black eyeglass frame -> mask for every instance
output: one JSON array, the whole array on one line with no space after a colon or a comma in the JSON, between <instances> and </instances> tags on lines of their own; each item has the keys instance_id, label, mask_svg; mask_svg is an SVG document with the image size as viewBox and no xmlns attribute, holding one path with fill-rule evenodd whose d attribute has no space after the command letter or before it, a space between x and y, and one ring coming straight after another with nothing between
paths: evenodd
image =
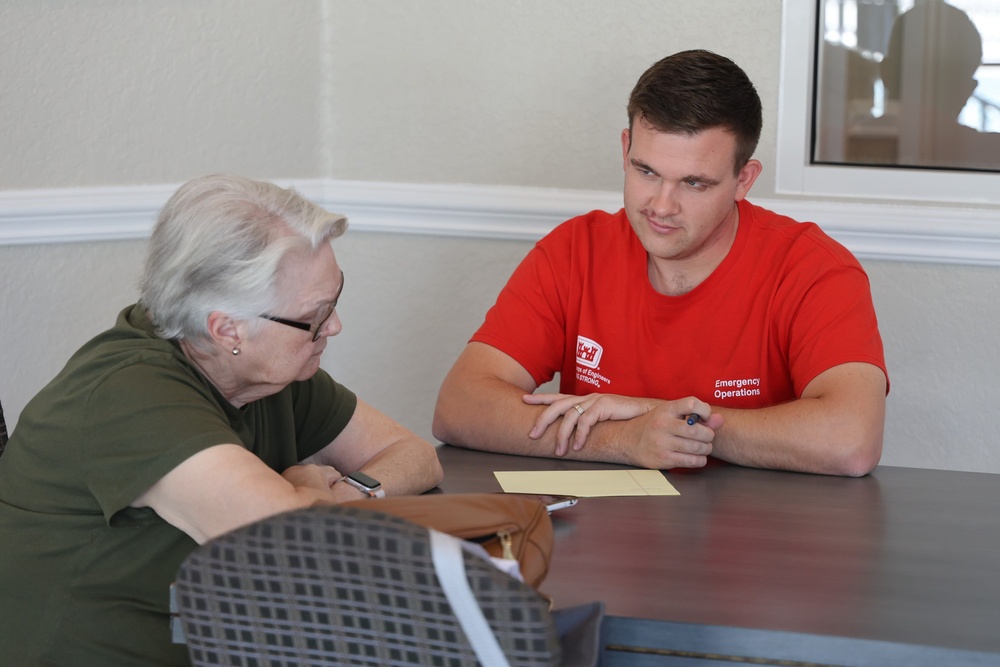
<instances>
[{"instance_id":1,"label":"black eyeglass frame","mask_svg":"<svg viewBox=\"0 0 1000 667\"><path fill-rule=\"evenodd\" d=\"M287 319L275 316L263 314L259 317L308 332L312 334L312 342L317 341L324 325L334 313L343 290L345 277L341 269L341 284L333 301L325 303L323 309L317 313L317 321L310 323Z\"/></svg>"}]
</instances>

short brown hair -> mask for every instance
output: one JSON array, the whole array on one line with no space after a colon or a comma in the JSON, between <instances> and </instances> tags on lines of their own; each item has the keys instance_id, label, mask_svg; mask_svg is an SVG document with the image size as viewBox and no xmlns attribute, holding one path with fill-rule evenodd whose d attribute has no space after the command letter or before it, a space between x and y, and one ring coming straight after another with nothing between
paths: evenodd
<instances>
[{"instance_id":1,"label":"short brown hair","mask_svg":"<svg viewBox=\"0 0 1000 667\"><path fill-rule=\"evenodd\" d=\"M753 155L759 140L762 124L762 110L759 95L744 71L730 59L706 50L688 50L663 58L644 72L633 89L628 102L629 130L639 118L659 132L693 134L719 126L736 136L736 149L734 169L737 173Z\"/></svg>"}]
</instances>

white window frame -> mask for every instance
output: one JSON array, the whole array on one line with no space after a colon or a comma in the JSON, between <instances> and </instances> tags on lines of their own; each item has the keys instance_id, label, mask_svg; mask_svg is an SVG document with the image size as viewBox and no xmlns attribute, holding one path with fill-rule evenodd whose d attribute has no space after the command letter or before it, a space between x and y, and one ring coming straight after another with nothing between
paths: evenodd
<instances>
[{"instance_id":1,"label":"white window frame","mask_svg":"<svg viewBox=\"0 0 1000 667\"><path fill-rule=\"evenodd\" d=\"M783 194L848 197L854 199L902 200L900 203L937 202L945 204L986 205L1000 204L1000 173L966 172L904 168L884 168L820 165L810 164L810 143L814 74L817 0L783 0L781 69L778 116L775 185L776 193Z\"/></svg>"}]
</instances>

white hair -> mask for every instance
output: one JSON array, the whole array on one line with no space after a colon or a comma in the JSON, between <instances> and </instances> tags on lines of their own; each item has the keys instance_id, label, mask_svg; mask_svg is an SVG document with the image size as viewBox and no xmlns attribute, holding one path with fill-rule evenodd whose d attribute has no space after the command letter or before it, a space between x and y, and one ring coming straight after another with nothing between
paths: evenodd
<instances>
[{"instance_id":1,"label":"white hair","mask_svg":"<svg viewBox=\"0 0 1000 667\"><path fill-rule=\"evenodd\" d=\"M159 336L170 339L186 339L196 344L208 337L207 318L212 311L223 311L236 319L250 320L276 307L275 280L281 260L292 250L315 250L343 234L348 226L345 216L328 212L291 189L284 189L274 184L226 174L199 177L179 187L161 210L151 235L145 268L140 283L140 301L148 312Z\"/></svg>"}]
</instances>

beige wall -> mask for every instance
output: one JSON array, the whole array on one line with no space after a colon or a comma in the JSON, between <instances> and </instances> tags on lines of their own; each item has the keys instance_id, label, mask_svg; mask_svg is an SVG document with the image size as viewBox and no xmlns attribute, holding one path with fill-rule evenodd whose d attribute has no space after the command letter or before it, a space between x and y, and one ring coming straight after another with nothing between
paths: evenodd
<instances>
[{"instance_id":1,"label":"beige wall","mask_svg":"<svg viewBox=\"0 0 1000 667\"><path fill-rule=\"evenodd\" d=\"M0 72L3 148L0 152L0 189L180 182L209 171L237 171L268 178L314 176L321 170L324 147L319 140L324 90L320 83L322 67L318 6L315 2L217 0L168 2L119 0L53 1L1 0L0 5Z\"/></svg>"},{"instance_id":2,"label":"beige wall","mask_svg":"<svg viewBox=\"0 0 1000 667\"><path fill-rule=\"evenodd\" d=\"M413 183L467 183L609 190L621 188L619 135L627 93L638 74L662 54L700 46L724 53L739 61L758 85L765 107L765 130L758 156L768 168L752 194L772 199L779 69L781 3L720 0L692 3L529 0L475 4L464 0L288 2L265 0L46 2L0 0L0 113L4 126L0 165L0 190L178 182L204 172L226 170L267 178L328 178ZM344 333L330 343L324 365L361 395L427 438L437 384L530 242L415 236L354 230L334 246L352 279L343 304ZM1000 402L997 291L1000 268L867 260L892 378L884 464L1000 472L1000 437L991 411ZM109 325L120 308L134 299L142 241L0 246L0 396L11 420L84 340Z\"/></svg>"},{"instance_id":3,"label":"beige wall","mask_svg":"<svg viewBox=\"0 0 1000 667\"><path fill-rule=\"evenodd\" d=\"M428 3L376 0L363 3L333 2L331 13L333 62L352 64L330 68L330 86L339 102L331 106L332 176L371 180L497 184L609 190L621 189L620 131L625 126L627 97L638 76L652 63L673 51L704 47L736 58L759 87L771 124L776 116L781 0L750 3L734 0L683 3L643 0L612 2L597 0L525 0L510 2L468 2L464 0L438 0ZM772 162L774 127L766 125L759 157Z\"/></svg>"}]
</instances>

